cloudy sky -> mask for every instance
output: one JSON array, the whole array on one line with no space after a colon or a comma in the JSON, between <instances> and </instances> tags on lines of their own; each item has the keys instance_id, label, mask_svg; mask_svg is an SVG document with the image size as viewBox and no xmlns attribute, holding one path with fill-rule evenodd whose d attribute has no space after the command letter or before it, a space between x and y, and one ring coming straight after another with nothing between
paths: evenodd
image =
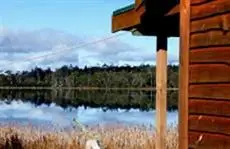
<instances>
[{"instance_id":1,"label":"cloudy sky","mask_svg":"<svg viewBox=\"0 0 230 149\"><path fill-rule=\"evenodd\" d=\"M148 64L155 64L156 37L135 37L128 33L123 34L123 32L112 34L111 31L111 14L116 9L132 3L135 0L47 0L1 0L0 11L0 70L5 70L9 69L14 71L19 70L28 70L37 66L47 68L47 67L56 68L65 65L78 65L79 67L90 66L95 66L104 64L123 65L127 64L131 65ZM178 61L179 47L179 42L178 38L169 38L168 53L169 63L174 63ZM98 43L94 42L111 36L118 36ZM121 37L117 35L122 33Z\"/></svg>"}]
</instances>

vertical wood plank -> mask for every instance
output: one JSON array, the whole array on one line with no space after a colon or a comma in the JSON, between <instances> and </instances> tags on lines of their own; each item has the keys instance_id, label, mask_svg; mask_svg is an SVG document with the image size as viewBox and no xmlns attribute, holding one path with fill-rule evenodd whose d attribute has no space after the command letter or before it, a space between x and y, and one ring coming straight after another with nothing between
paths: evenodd
<instances>
[{"instance_id":1,"label":"vertical wood plank","mask_svg":"<svg viewBox=\"0 0 230 149\"><path fill-rule=\"evenodd\" d=\"M188 149L188 94L189 74L189 53L190 27L190 4L191 0L181 0L180 5L180 59L179 78L179 127L179 149Z\"/></svg>"},{"instance_id":2,"label":"vertical wood plank","mask_svg":"<svg viewBox=\"0 0 230 149\"><path fill-rule=\"evenodd\" d=\"M156 149L166 149L166 142L165 142L167 123L167 50L166 52L167 46L167 37L165 36L158 36L157 39L157 49L156 68L156 90L157 88L156 95L156 128L157 132Z\"/></svg>"}]
</instances>

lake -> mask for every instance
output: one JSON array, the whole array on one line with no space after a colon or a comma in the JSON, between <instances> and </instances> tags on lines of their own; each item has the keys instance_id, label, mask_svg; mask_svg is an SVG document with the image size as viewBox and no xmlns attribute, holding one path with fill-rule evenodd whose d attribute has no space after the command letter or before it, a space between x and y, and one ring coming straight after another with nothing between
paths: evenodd
<instances>
[{"instance_id":1,"label":"lake","mask_svg":"<svg viewBox=\"0 0 230 149\"><path fill-rule=\"evenodd\" d=\"M10 124L14 123L22 125L24 124L28 124L36 126L46 127L51 126L57 128L69 128L73 126L73 118L77 119L82 123L86 125L107 125L111 124L140 125L155 126L155 110L151 108L154 103L153 93L139 92L133 92L133 97L123 92L109 92L105 93L96 91L92 92L87 91L70 91L67 95L62 93L62 96L57 95L61 91L38 91L4 90L0 90L0 120L1 124ZM175 109L168 112L168 124L177 124L178 113Z\"/></svg>"}]
</instances>

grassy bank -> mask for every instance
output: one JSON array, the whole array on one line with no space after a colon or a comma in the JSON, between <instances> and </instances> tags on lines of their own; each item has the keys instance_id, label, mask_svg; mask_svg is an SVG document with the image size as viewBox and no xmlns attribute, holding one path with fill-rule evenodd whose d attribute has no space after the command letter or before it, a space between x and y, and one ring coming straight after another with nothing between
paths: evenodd
<instances>
[{"instance_id":1,"label":"grassy bank","mask_svg":"<svg viewBox=\"0 0 230 149\"><path fill-rule=\"evenodd\" d=\"M63 131L47 132L36 129L31 127L11 126L2 126L0 129L0 149L60 149L84 149L84 145L86 138L87 140L87 135L81 133L77 131ZM149 132L149 129L144 127L132 127L116 126L111 127L106 127L100 128L102 127L91 128L89 132L98 134L101 138L101 143L104 149L154 149L155 140L155 136L153 132ZM177 140L177 128L172 127L168 130L166 138L167 142L167 149L176 149L178 145Z\"/></svg>"}]
</instances>

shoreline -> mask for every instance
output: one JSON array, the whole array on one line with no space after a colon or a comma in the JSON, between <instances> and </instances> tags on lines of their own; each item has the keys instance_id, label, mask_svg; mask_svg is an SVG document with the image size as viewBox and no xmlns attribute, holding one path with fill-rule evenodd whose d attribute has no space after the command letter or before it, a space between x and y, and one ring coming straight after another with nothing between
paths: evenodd
<instances>
[{"instance_id":1,"label":"shoreline","mask_svg":"<svg viewBox=\"0 0 230 149\"><path fill-rule=\"evenodd\" d=\"M146 88L122 88L114 87L110 88L96 87L38 87L34 86L30 87L29 86L25 87L20 87L12 86L14 87L6 86L0 86L0 90L122 90L139 91L156 91L156 88L148 88L150 87ZM176 91L179 89L177 88L169 88L166 90L171 91Z\"/></svg>"}]
</instances>

